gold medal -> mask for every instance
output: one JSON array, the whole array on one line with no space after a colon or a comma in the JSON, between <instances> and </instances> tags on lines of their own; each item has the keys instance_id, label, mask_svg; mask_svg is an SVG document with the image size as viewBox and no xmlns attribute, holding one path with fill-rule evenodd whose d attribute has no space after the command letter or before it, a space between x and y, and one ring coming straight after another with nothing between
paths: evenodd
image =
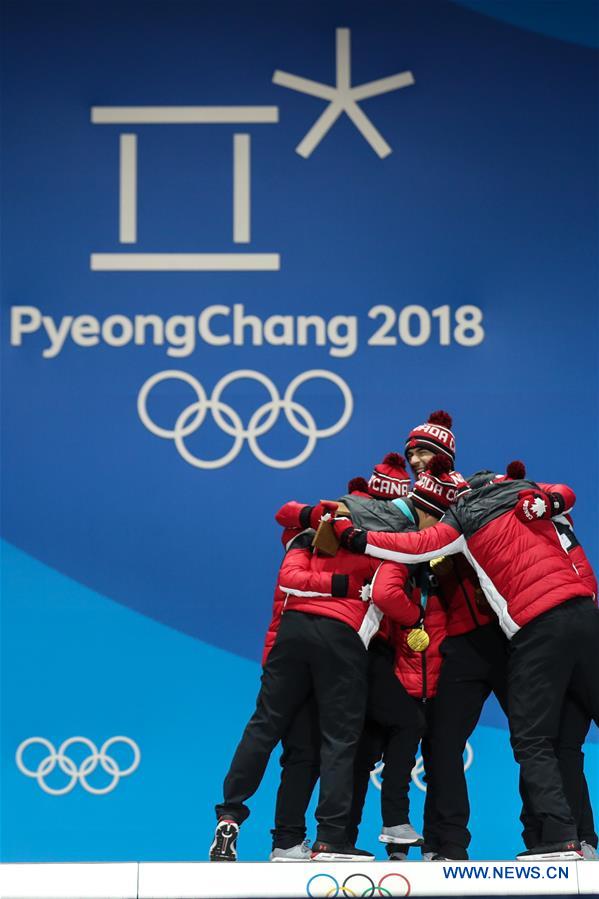
<instances>
[{"instance_id":1,"label":"gold medal","mask_svg":"<svg viewBox=\"0 0 599 899\"><path fill-rule=\"evenodd\" d=\"M407 637L408 646L415 652L422 652L426 650L430 642L430 638L424 628L415 628L410 631Z\"/></svg>"}]
</instances>

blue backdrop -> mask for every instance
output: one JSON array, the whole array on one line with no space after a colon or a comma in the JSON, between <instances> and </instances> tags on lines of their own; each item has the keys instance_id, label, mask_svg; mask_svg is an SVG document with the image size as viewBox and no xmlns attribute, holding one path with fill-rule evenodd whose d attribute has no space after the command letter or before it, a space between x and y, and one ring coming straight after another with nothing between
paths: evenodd
<instances>
[{"instance_id":1,"label":"blue backdrop","mask_svg":"<svg viewBox=\"0 0 599 899\"><path fill-rule=\"evenodd\" d=\"M273 512L285 499L334 496L391 450L402 451L407 431L438 407L453 413L458 467L464 474L522 457L534 479L568 481L577 492L576 530L597 565L596 393L597 389L597 9L589 3L331 2L47 2L4 3L3 102L3 597L2 860L204 859L224 771L255 699L262 646L281 549ZM473 857L511 856L519 847L517 777L501 712L490 702L472 742ZM241 858L267 856L277 772L274 759L244 831ZM48 751L34 736L56 747L77 735L105 748L104 767L93 763L89 743L66 744L62 772L49 761L31 778ZM372 788L361 842L376 846L378 796ZM594 730L586 754L591 791L599 786L599 753ZM414 823L420 823L423 792L414 786Z\"/></svg>"}]
</instances>

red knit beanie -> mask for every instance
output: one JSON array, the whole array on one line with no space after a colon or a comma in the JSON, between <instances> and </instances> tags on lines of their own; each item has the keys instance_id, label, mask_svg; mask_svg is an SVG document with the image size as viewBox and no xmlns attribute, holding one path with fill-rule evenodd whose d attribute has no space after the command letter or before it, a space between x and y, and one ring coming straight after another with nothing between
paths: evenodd
<instances>
[{"instance_id":1,"label":"red knit beanie","mask_svg":"<svg viewBox=\"0 0 599 899\"><path fill-rule=\"evenodd\" d=\"M368 491L371 496L380 499L393 499L399 497L404 497L408 495L410 486L410 478L405 469L405 459L399 453L391 452L384 457L383 461L374 467L372 475L368 483Z\"/></svg>"},{"instance_id":2,"label":"red knit beanie","mask_svg":"<svg viewBox=\"0 0 599 899\"><path fill-rule=\"evenodd\" d=\"M418 426L411 431L406 442L405 448L406 454L409 449L420 448L436 453L444 453L451 461L453 465L455 461L455 437L451 430L452 418L447 412L439 410L430 414L428 421Z\"/></svg>"},{"instance_id":3,"label":"red knit beanie","mask_svg":"<svg viewBox=\"0 0 599 899\"><path fill-rule=\"evenodd\" d=\"M349 481L347 488L348 494L352 494L367 497L369 496L369 490L368 483L364 477L355 477Z\"/></svg>"},{"instance_id":4,"label":"red knit beanie","mask_svg":"<svg viewBox=\"0 0 599 899\"><path fill-rule=\"evenodd\" d=\"M414 505L431 515L440 518L451 504L455 502L462 494L470 489L469 485L460 473L451 470L451 462L447 455L438 453L432 459L428 469L420 474L415 484L411 494Z\"/></svg>"}]
</instances>

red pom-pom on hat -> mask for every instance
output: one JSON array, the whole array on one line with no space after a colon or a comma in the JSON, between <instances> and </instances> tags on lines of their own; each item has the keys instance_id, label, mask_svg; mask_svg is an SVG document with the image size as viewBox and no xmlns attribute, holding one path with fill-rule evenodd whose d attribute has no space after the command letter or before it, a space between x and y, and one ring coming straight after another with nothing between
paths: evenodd
<instances>
[{"instance_id":1,"label":"red pom-pom on hat","mask_svg":"<svg viewBox=\"0 0 599 899\"><path fill-rule=\"evenodd\" d=\"M526 470L525 466L523 462L519 460L514 460L507 465L506 473L507 477L511 479L516 480L524 479L526 476Z\"/></svg>"},{"instance_id":2,"label":"red pom-pom on hat","mask_svg":"<svg viewBox=\"0 0 599 899\"><path fill-rule=\"evenodd\" d=\"M435 454L441 452L450 458L452 465L455 464L455 438L451 430L452 418L445 410L438 410L430 413L428 421L412 429L408 436L404 450L409 454L409 450L420 448Z\"/></svg>"},{"instance_id":3,"label":"red pom-pom on hat","mask_svg":"<svg viewBox=\"0 0 599 899\"><path fill-rule=\"evenodd\" d=\"M431 413L428 419L428 423L441 425L446 428L451 429L453 420L450 414L443 410L438 410Z\"/></svg>"},{"instance_id":4,"label":"red pom-pom on hat","mask_svg":"<svg viewBox=\"0 0 599 899\"><path fill-rule=\"evenodd\" d=\"M368 483L368 491L371 496L378 499L391 499L408 495L410 486L410 479L405 469L405 458L397 452L391 452L386 454L382 462L375 466L373 473Z\"/></svg>"},{"instance_id":5,"label":"red pom-pom on hat","mask_svg":"<svg viewBox=\"0 0 599 899\"><path fill-rule=\"evenodd\" d=\"M448 474L452 469L452 463L449 457L440 453L433 456L428 466L428 470L434 477L440 477L444 474Z\"/></svg>"},{"instance_id":6,"label":"red pom-pom on hat","mask_svg":"<svg viewBox=\"0 0 599 899\"><path fill-rule=\"evenodd\" d=\"M368 493L368 483L365 478L361 477L355 477L349 481L347 489L348 489L348 493L359 492Z\"/></svg>"},{"instance_id":7,"label":"red pom-pom on hat","mask_svg":"<svg viewBox=\"0 0 599 899\"><path fill-rule=\"evenodd\" d=\"M400 454L396 452L389 452L384 458L382 464L388 465L399 468L405 468L406 462L405 458Z\"/></svg>"}]
</instances>

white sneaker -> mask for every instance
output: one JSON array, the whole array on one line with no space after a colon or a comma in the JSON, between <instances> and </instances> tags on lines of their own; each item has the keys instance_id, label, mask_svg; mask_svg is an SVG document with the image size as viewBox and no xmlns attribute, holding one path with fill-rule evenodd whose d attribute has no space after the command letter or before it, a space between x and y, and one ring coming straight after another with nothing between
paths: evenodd
<instances>
[{"instance_id":1,"label":"white sneaker","mask_svg":"<svg viewBox=\"0 0 599 899\"><path fill-rule=\"evenodd\" d=\"M599 855L596 848L591 844L585 841L581 841L581 847L584 860L599 860Z\"/></svg>"},{"instance_id":2,"label":"white sneaker","mask_svg":"<svg viewBox=\"0 0 599 899\"><path fill-rule=\"evenodd\" d=\"M383 827L381 833L378 838L380 842L387 843L394 843L410 845L422 845L424 841L422 835L416 832L409 822L391 827Z\"/></svg>"},{"instance_id":3,"label":"white sneaker","mask_svg":"<svg viewBox=\"0 0 599 899\"><path fill-rule=\"evenodd\" d=\"M305 839L302 843L287 849L276 848L270 853L269 860L272 862L302 862L311 861L311 853L310 842Z\"/></svg>"}]
</instances>

